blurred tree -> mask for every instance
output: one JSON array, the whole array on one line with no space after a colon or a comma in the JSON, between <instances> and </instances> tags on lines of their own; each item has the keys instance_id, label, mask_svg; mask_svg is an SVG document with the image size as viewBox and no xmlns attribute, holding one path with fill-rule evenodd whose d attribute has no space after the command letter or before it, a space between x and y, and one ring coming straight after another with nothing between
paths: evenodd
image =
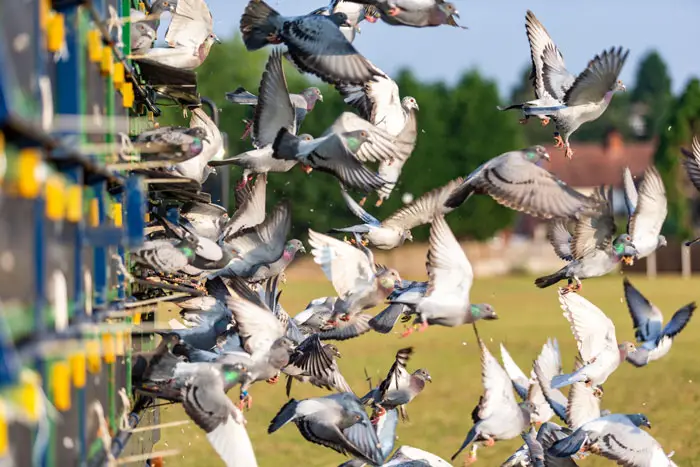
<instances>
[{"instance_id":1,"label":"blurred tree","mask_svg":"<svg viewBox=\"0 0 700 467\"><path fill-rule=\"evenodd\" d=\"M659 143L655 157L655 163L663 178L667 193L669 212L664 228L665 233L683 238L689 238L692 233L691 199L695 196L695 190L691 188L681 162L680 147L690 147L693 135L700 135L700 82L697 78L689 82L681 96L671 103L669 117L664 124L665 130L661 132Z\"/></svg>"},{"instance_id":2,"label":"blurred tree","mask_svg":"<svg viewBox=\"0 0 700 467\"><path fill-rule=\"evenodd\" d=\"M671 82L666 63L657 51L650 51L641 61L637 70L635 81L635 86L631 94L632 109L633 113L639 115L643 122L643 130L639 136L646 138L651 138L659 134L662 130L661 126L664 122L669 105L672 99Z\"/></svg>"}]
</instances>

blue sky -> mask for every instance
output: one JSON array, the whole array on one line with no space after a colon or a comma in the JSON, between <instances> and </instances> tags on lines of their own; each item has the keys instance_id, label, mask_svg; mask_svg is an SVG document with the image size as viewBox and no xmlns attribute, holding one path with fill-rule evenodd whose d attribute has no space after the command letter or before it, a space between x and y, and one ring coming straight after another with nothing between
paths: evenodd
<instances>
[{"instance_id":1,"label":"blue sky","mask_svg":"<svg viewBox=\"0 0 700 467\"><path fill-rule=\"evenodd\" d=\"M630 49L630 56L621 76L624 82L631 84L639 60L649 49L657 49L667 62L672 78L674 91L680 91L691 77L700 75L700 26L700 0L590 0L582 1L560 0L453 0L461 14L461 22L469 30L447 27L418 29L388 26L379 22L374 24L361 23L362 32L355 41L356 47L375 64L391 75L404 66L410 67L419 78L452 82L466 69L476 68L486 76L496 80L504 96L516 82L520 72L529 61L529 52L524 26L525 10L530 8L545 25L564 55L568 68L574 73L579 73L594 55L609 47L621 45ZM247 0L207 0L213 15L215 32L222 37L229 37L237 30L240 17ZM269 4L285 15L303 14L325 4L323 0L270 0Z\"/></svg>"}]
</instances>

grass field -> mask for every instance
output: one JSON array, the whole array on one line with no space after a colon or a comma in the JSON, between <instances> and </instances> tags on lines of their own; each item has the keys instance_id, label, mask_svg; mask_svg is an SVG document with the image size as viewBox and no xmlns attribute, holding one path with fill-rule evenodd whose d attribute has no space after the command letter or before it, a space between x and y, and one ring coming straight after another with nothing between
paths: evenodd
<instances>
[{"instance_id":1,"label":"grass field","mask_svg":"<svg viewBox=\"0 0 700 467\"><path fill-rule=\"evenodd\" d=\"M471 326L450 329L431 326L426 332L401 339L398 334L382 335L371 333L338 345L343 357L339 362L343 374L359 395L367 390L364 369L376 380L388 370L397 349L414 345L415 353L409 364L409 371L422 366L430 371L434 382L408 407L410 422L399 425L397 447L406 444L430 451L448 460L459 446L471 425L470 414L481 393L479 354ZM700 339L700 318L695 318L676 340L670 355L640 370L625 363L606 381L603 407L616 412L644 412L652 422L651 434L669 451L675 450L674 461L683 466L700 466L700 444L695 444L700 432L700 362L697 343ZM477 279L472 291L473 302L489 302L495 307L500 320L481 323L480 332L491 352L500 359L498 344L502 341L526 374L547 337L556 337L559 341L565 370L573 365L575 344L568 325L559 307L555 288L541 290L534 287L531 277ZM292 423L271 436L266 433L268 423L286 400L283 379L275 386L259 382L251 391L255 399L252 410L246 413L248 428L260 466L290 465L327 467L341 464L346 458L328 449L306 442ZM190 424L185 426L162 430L159 449L178 448L183 454L165 459L167 466L220 466L201 430ZM684 280L674 277L662 277L653 281L635 275L629 279L669 318L676 309L689 302L700 298L700 279ZM618 339L633 340L631 321L622 295L622 275L614 275L586 281L582 294L606 312L616 324ZM306 282L296 274L291 274L282 294L282 304L294 316L311 298L333 294L328 282ZM497 466L522 443L520 438L497 443L496 447L479 450L479 466ZM326 394L323 390L295 385L292 394L296 399ZM181 420L187 418L180 407L167 407L163 413L163 421ZM580 463L591 467L612 464L607 460L589 458ZM228 394L237 399L237 389ZM454 465L462 465L460 457Z\"/></svg>"}]
</instances>

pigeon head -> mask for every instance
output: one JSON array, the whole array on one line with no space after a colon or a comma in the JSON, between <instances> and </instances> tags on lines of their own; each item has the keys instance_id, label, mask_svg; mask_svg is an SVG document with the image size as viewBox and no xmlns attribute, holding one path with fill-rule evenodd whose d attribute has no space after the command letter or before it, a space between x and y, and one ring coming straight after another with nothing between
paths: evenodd
<instances>
[{"instance_id":1,"label":"pigeon head","mask_svg":"<svg viewBox=\"0 0 700 467\"><path fill-rule=\"evenodd\" d=\"M634 263L634 259L638 254L636 249L632 242L632 238L629 234L623 233L617 237L613 243L614 254L619 258L626 264L631 265Z\"/></svg>"},{"instance_id":2,"label":"pigeon head","mask_svg":"<svg viewBox=\"0 0 700 467\"><path fill-rule=\"evenodd\" d=\"M166 11L174 12L176 8L177 4L177 0L155 0L151 5L148 12L152 15L159 15Z\"/></svg>"},{"instance_id":3,"label":"pigeon head","mask_svg":"<svg viewBox=\"0 0 700 467\"><path fill-rule=\"evenodd\" d=\"M625 341L618 345L621 360L622 360L626 359L627 355L628 355L636 351L636 348L634 344L628 341Z\"/></svg>"},{"instance_id":4,"label":"pigeon head","mask_svg":"<svg viewBox=\"0 0 700 467\"><path fill-rule=\"evenodd\" d=\"M380 274L379 285L390 293L396 288L400 287L402 282L399 273L394 269L387 269Z\"/></svg>"},{"instance_id":5,"label":"pigeon head","mask_svg":"<svg viewBox=\"0 0 700 467\"><path fill-rule=\"evenodd\" d=\"M458 18L460 17L455 5L449 2L444 2L442 3L438 3L438 7L443 14L447 17L449 17L453 16Z\"/></svg>"},{"instance_id":6,"label":"pigeon head","mask_svg":"<svg viewBox=\"0 0 700 467\"><path fill-rule=\"evenodd\" d=\"M204 140L209 141L208 136L208 134L205 128L197 126L196 126L186 130L185 133L194 138L198 138Z\"/></svg>"},{"instance_id":7,"label":"pigeon head","mask_svg":"<svg viewBox=\"0 0 700 467\"><path fill-rule=\"evenodd\" d=\"M624 92L626 91L626 87L621 80L617 80L612 89L613 92Z\"/></svg>"},{"instance_id":8,"label":"pigeon head","mask_svg":"<svg viewBox=\"0 0 700 467\"><path fill-rule=\"evenodd\" d=\"M526 159L532 163L537 164L544 160L549 161L550 157L545 148L541 145L537 145L526 149L523 152Z\"/></svg>"},{"instance_id":9,"label":"pigeon head","mask_svg":"<svg viewBox=\"0 0 700 467\"><path fill-rule=\"evenodd\" d=\"M663 247L667 246L667 241L665 237L666 236L660 235L658 237L658 247Z\"/></svg>"},{"instance_id":10,"label":"pigeon head","mask_svg":"<svg viewBox=\"0 0 700 467\"><path fill-rule=\"evenodd\" d=\"M411 375L414 377L423 381L432 382L432 379L429 373L426 369L418 369Z\"/></svg>"},{"instance_id":11,"label":"pigeon head","mask_svg":"<svg viewBox=\"0 0 700 467\"><path fill-rule=\"evenodd\" d=\"M311 111L314 107L317 100L323 102L323 96L319 88L315 87L310 87L303 90L301 94L305 99L307 103L307 111Z\"/></svg>"},{"instance_id":12,"label":"pigeon head","mask_svg":"<svg viewBox=\"0 0 700 467\"><path fill-rule=\"evenodd\" d=\"M353 131L347 132L343 134L349 149L353 152L359 151L360 146L369 140L370 136L366 130L357 130Z\"/></svg>"},{"instance_id":13,"label":"pigeon head","mask_svg":"<svg viewBox=\"0 0 700 467\"><path fill-rule=\"evenodd\" d=\"M298 136L298 139L306 142L311 141L314 139L312 135L308 134L303 134Z\"/></svg>"},{"instance_id":14,"label":"pigeon head","mask_svg":"<svg viewBox=\"0 0 700 467\"><path fill-rule=\"evenodd\" d=\"M273 350L277 349L281 349L286 350L290 354L295 349L295 345L293 341L286 337L281 337L274 342L272 346Z\"/></svg>"},{"instance_id":15,"label":"pigeon head","mask_svg":"<svg viewBox=\"0 0 700 467\"><path fill-rule=\"evenodd\" d=\"M492 320L499 319L495 311L491 305L487 304L472 304L470 307L470 312L475 319L481 319Z\"/></svg>"},{"instance_id":16,"label":"pigeon head","mask_svg":"<svg viewBox=\"0 0 700 467\"><path fill-rule=\"evenodd\" d=\"M413 242L413 238L412 233L410 230L406 230L402 232L402 237L404 241L409 240L407 241Z\"/></svg>"},{"instance_id":17,"label":"pigeon head","mask_svg":"<svg viewBox=\"0 0 700 467\"><path fill-rule=\"evenodd\" d=\"M349 21L348 17L345 13L341 12L338 12L331 14L328 18L335 24L340 27L341 26L353 27L353 24Z\"/></svg>"},{"instance_id":18,"label":"pigeon head","mask_svg":"<svg viewBox=\"0 0 700 467\"><path fill-rule=\"evenodd\" d=\"M534 415L539 415L538 412L536 405L533 402L529 401L523 401L523 402L519 404L524 413L531 417Z\"/></svg>"},{"instance_id":19,"label":"pigeon head","mask_svg":"<svg viewBox=\"0 0 700 467\"><path fill-rule=\"evenodd\" d=\"M411 96L407 96L402 99L401 103L404 109L408 111L408 110L412 109L419 110L419 107L415 98Z\"/></svg>"},{"instance_id":20,"label":"pigeon head","mask_svg":"<svg viewBox=\"0 0 700 467\"><path fill-rule=\"evenodd\" d=\"M635 426L639 427L644 426L651 429L651 423L645 415L640 413L634 414L627 414L625 415Z\"/></svg>"},{"instance_id":21,"label":"pigeon head","mask_svg":"<svg viewBox=\"0 0 700 467\"><path fill-rule=\"evenodd\" d=\"M325 344L323 348L331 355L336 358L341 358L341 354L336 346L332 344Z\"/></svg>"},{"instance_id":22,"label":"pigeon head","mask_svg":"<svg viewBox=\"0 0 700 467\"><path fill-rule=\"evenodd\" d=\"M133 25L139 33L142 36L146 36L153 41L154 40L156 39L156 32L149 26L143 23L134 23Z\"/></svg>"},{"instance_id":23,"label":"pigeon head","mask_svg":"<svg viewBox=\"0 0 700 467\"><path fill-rule=\"evenodd\" d=\"M222 366L221 371L225 382L227 386L236 384L248 375L247 367L241 363L235 363L231 364L225 363Z\"/></svg>"},{"instance_id":24,"label":"pigeon head","mask_svg":"<svg viewBox=\"0 0 700 467\"><path fill-rule=\"evenodd\" d=\"M300 240L296 239L292 239L286 243L284 253L283 253L287 259L293 259L297 252L307 253L306 252L305 248Z\"/></svg>"}]
</instances>

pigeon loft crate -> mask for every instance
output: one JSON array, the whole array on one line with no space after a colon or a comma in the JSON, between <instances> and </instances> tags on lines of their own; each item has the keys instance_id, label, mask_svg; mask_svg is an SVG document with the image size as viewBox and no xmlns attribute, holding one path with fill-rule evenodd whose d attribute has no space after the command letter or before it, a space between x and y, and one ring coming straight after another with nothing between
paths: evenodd
<instances>
[{"instance_id":1,"label":"pigeon loft crate","mask_svg":"<svg viewBox=\"0 0 700 467\"><path fill-rule=\"evenodd\" d=\"M132 289L124 275L125 248L143 242L146 190L142 176L124 176L110 168L121 132L128 133L129 117L134 115L135 92L148 102L144 92L138 88L128 59L128 45L122 48L117 37L128 44L128 25L110 30L108 18L128 15L134 5L128 0L102 0L90 1L6 0L0 3L0 252L0 416L0 464L22 466L40 464L44 466L103 465L109 451L113 456L149 454L160 437L158 429L140 431L138 436L128 437L136 415L129 417L132 352L152 349L154 340L132 332L145 324L153 309L126 301ZM158 409L150 409L138 417L140 427L158 423Z\"/></svg>"}]
</instances>

